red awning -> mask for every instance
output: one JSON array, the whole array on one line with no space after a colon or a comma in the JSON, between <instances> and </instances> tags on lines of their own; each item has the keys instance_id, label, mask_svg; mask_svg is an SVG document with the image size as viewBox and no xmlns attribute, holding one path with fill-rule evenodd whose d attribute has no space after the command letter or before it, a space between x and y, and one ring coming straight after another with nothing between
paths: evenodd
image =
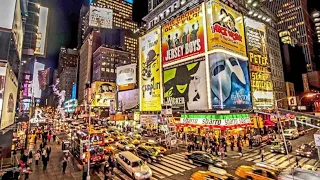
<instances>
[{"instance_id":1,"label":"red awning","mask_svg":"<svg viewBox=\"0 0 320 180\"><path fill-rule=\"evenodd\" d=\"M270 120L265 120L264 123L264 125L268 127L269 126L275 126L275 123Z\"/></svg>"}]
</instances>

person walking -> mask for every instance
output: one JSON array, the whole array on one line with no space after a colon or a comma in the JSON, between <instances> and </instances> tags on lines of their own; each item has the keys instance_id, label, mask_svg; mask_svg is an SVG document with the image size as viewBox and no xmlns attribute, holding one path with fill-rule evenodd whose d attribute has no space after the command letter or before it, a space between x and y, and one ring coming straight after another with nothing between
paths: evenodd
<instances>
[{"instance_id":1,"label":"person walking","mask_svg":"<svg viewBox=\"0 0 320 180\"><path fill-rule=\"evenodd\" d=\"M109 180L110 175L111 175L110 171L109 167L110 168L109 164L107 161L106 164L104 166L104 180Z\"/></svg>"},{"instance_id":2,"label":"person walking","mask_svg":"<svg viewBox=\"0 0 320 180\"><path fill-rule=\"evenodd\" d=\"M299 160L297 156L296 155L295 162L296 160L296 165L299 169L300 166L299 165Z\"/></svg>"},{"instance_id":3,"label":"person walking","mask_svg":"<svg viewBox=\"0 0 320 180\"><path fill-rule=\"evenodd\" d=\"M62 161L63 173L64 175L66 170L67 166L67 163L68 161L66 156L64 156Z\"/></svg>"},{"instance_id":4,"label":"person walking","mask_svg":"<svg viewBox=\"0 0 320 180\"><path fill-rule=\"evenodd\" d=\"M56 134L57 133L53 132L53 142L57 141L56 140Z\"/></svg>"},{"instance_id":5,"label":"person walking","mask_svg":"<svg viewBox=\"0 0 320 180\"><path fill-rule=\"evenodd\" d=\"M231 141L230 145L231 151L234 151L234 140L232 138Z\"/></svg>"},{"instance_id":6,"label":"person walking","mask_svg":"<svg viewBox=\"0 0 320 180\"><path fill-rule=\"evenodd\" d=\"M83 168L82 169L83 171L82 176L82 180L86 180L87 179L88 169L88 163L86 163L82 166Z\"/></svg>"},{"instance_id":7,"label":"person walking","mask_svg":"<svg viewBox=\"0 0 320 180\"><path fill-rule=\"evenodd\" d=\"M264 160L264 149L262 147L260 149L261 159L262 163Z\"/></svg>"},{"instance_id":8,"label":"person walking","mask_svg":"<svg viewBox=\"0 0 320 180\"><path fill-rule=\"evenodd\" d=\"M108 159L108 162L111 170L111 174L114 174L114 169L116 165L116 161L115 157L113 153L111 153Z\"/></svg>"},{"instance_id":9,"label":"person walking","mask_svg":"<svg viewBox=\"0 0 320 180\"><path fill-rule=\"evenodd\" d=\"M28 156L28 164L32 164L33 157L32 150L30 150Z\"/></svg>"},{"instance_id":10,"label":"person walking","mask_svg":"<svg viewBox=\"0 0 320 180\"><path fill-rule=\"evenodd\" d=\"M37 166L38 164L38 162L41 156L40 153L39 149L35 155L35 160Z\"/></svg>"},{"instance_id":11,"label":"person walking","mask_svg":"<svg viewBox=\"0 0 320 180\"><path fill-rule=\"evenodd\" d=\"M44 157L42 160L43 162L43 171L46 171L48 162L47 160L48 159Z\"/></svg>"},{"instance_id":12,"label":"person walking","mask_svg":"<svg viewBox=\"0 0 320 180\"><path fill-rule=\"evenodd\" d=\"M51 152L51 147L48 146L46 149L47 155L47 161L49 161Z\"/></svg>"}]
</instances>

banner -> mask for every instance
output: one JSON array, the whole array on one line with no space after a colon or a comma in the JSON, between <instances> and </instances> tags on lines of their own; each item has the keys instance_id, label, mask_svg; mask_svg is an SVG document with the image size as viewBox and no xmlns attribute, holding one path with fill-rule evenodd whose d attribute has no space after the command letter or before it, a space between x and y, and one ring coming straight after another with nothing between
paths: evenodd
<instances>
[{"instance_id":1,"label":"banner","mask_svg":"<svg viewBox=\"0 0 320 180\"><path fill-rule=\"evenodd\" d=\"M94 27L103 28L107 28L112 29L113 25L113 13L112 9L103 8L92 6L90 6L89 21L89 26Z\"/></svg>"},{"instance_id":2,"label":"banner","mask_svg":"<svg viewBox=\"0 0 320 180\"><path fill-rule=\"evenodd\" d=\"M121 66L116 68L117 72L117 77L116 81L118 86L120 85L135 84L136 82L136 72L137 64L128 64L130 65Z\"/></svg>"},{"instance_id":3,"label":"banner","mask_svg":"<svg viewBox=\"0 0 320 180\"><path fill-rule=\"evenodd\" d=\"M91 91L91 96L93 101L92 102L92 106L99 106L110 107L110 101L115 101L115 97L116 87L115 83L111 82L103 82L97 81L93 83L92 82Z\"/></svg>"},{"instance_id":4,"label":"banner","mask_svg":"<svg viewBox=\"0 0 320 180\"><path fill-rule=\"evenodd\" d=\"M251 120L248 114L231 114L225 115L205 114L190 114L184 115L186 114L181 114L180 123L186 124L205 125L225 126L242 125L251 124Z\"/></svg>"},{"instance_id":5,"label":"banner","mask_svg":"<svg viewBox=\"0 0 320 180\"><path fill-rule=\"evenodd\" d=\"M161 80L161 72L162 66L161 68L160 53L160 28L157 28L144 36L140 38L139 42L140 46L140 52L139 50L140 58L140 72L140 111L161 111L161 87L162 89Z\"/></svg>"},{"instance_id":6,"label":"banner","mask_svg":"<svg viewBox=\"0 0 320 180\"><path fill-rule=\"evenodd\" d=\"M166 64L172 62L198 54L203 53L204 51L204 34L203 23L202 6L197 6L174 19L162 26L162 60L163 64Z\"/></svg>"},{"instance_id":7,"label":"banner","mask_svg":"<svg viewBox=\"0 0 320 180\"><path fill-rule=\"evenodd\" d=\"M139 102L139 91L138 89L135 89L131 90L118 92L118 99L119 109L124 110L131 109L137 106Z\"/></svg>"},{"instance_id":8,"label":"banner","mask_svg":"<svg viewBox=\"0 0 320 180\"><path fill-rule=\"evenodd\" d=\"M159 119L158 115L144 115L144 114L142 115L141 113L140 118L140 124L144 125L145 124L158 124L158 119Z\"/></svg>"},{"instance_id":9,"label":"banner","mask_svg":"<svg viewBox=\"0 0 320 180\"><path fill-rule=\"evenodd\" d=\"M191 62L180 64L169 68L164 70L164 104L172 105L172 108L177 108L183 110L184 108L187 110L201 110L208 109L208 103L206 77L206 70L205 72L206 67L204 57L200 57L202 58L195 59Z\"/></svg>"},{"instance_id":10,"label":"banner","mask_svg":"<svg viewBox=\"0 0 320 180\"><path fill-rule=\"evenodd\" d=\"M273 85L271 75L271 71L270 62L268 58L267 46L266 41L267 41L266 36L266 28L265 24L256 21L245 17L245 24L247 43L247 48L249 59L249 68L251 76L251 81L252 101L254 109L258 109L262 108L264 109L272 107L274 102L273 91Z\"/></svg>"},{"instance_id":11,"label":"banner","mask_svg":"<svg viewBox=\"0 0 320 180\"><path fill-rule=\"evenodd\" d=\"M50 68L46 68L46 69L38 71L38 75L39 87L41 90L45 90L47 85L49 84L49 78L50 72Z\"/></svg>"},{"instance_id":12,"label":"banner","mask_svg":"<svg viewBox=\"0 0 320 180\"><path fill-rule=\"evenodd\" d=\"M223 3L218 0L211 0L206 3L207 17L206 16L207 30L208 50L222 49L233 52L245 57L246 55L245 39L244 34L243 18L242 14L236 11L230 7Z\"/></svg>"},{"instance_id":13,"label":"banner","mask_svg":"<svg viewBox=\"0 0 320 180\"><path fill-rule=\"evenodd\" d=\"M251 108L250 89L249 79L248 72L248 61L223 53L219 52L217 53L209 54L210 76L211 97L213 109L244 109Z\"/></svg>"}]
</instances>

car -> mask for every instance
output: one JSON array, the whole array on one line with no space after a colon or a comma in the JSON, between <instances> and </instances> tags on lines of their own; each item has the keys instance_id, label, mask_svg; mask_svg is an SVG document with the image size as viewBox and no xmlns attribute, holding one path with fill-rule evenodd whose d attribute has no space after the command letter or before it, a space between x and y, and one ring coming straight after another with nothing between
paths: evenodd
<instances>
[{"instance_id":1,"label":"car","mask_svg":"<svg viewBox=\"0 0 320 180\"><path fill-rule=\"evenodd\" d=\"M112 138L116 141L122 140L126 139L125 135L119 132L114 132L112 133L111 134L111 138Z\"/></svg>"},{"instance_id":2,"label":"car","mask_svg":"<svg viewBox=\"0 0 320 180\"><path fill-rule=\"evenodd\" d=\"M281 169L275 167L271 165L263 164L265 163L262 163L251 166L245 166L243 165L237 168L235 172L236 175L244 179L251 180L277 180L280 173L281 173Z\"/></svg>"},{"instance_id":3,"label":"car","mask_svg":"<svg viewBox=\"0 0 320 180\"><path fill-rule=\"evenodd\" d=\"M317 153L316 149L313 145L307 144L303 144L299 146L296 150L296 155L304 156L308 157L312 157Z\"/></svg>"},{"instance_id":4,"label":"car","mask_svg":"<svg viewBox=\"0 0 320 180\"><path fill-rule=\"evenodd\" d=\"M196 151L185 155L185 159L189 161L191 164L196 163L208 165L212 165L221 168L226 168L228 167L228 163L226 161L222 160L221 159L214 156L212 154L201 151Z\"/></svg>"},{"instance_id":5,"label":"car","mask_svg":"<svg viewBox=\"0 0 320 180\"><path fill-rule=\"evenodd\" d=\"M135 149L136 156L137 154L141 159L145 160L149 163L156 162L160 162L163 156L163 155L158 152L158 151L151 147L145 146L140 146Z\"/></svg>"},{"instance_id":6,"label":"car","mask_svg":"<svg viewBox=\"0 0 320 180\"><path fill-rule=\"evenodd\" d=\"M132 153L128 151L123 151L116 155L117 166L120 167L135 179L138 180L146 179L150 179L152 176L152 172L148 165L142 160L138 157Z\"/></svg>"},{"instance_id":7,"label":"car","mask_svg":"<svg viewBox=\"0 0 320 180\"><path fill-rule=\"evenodd\" d=\"M283 135L284 137L293 140L291 139L295 139L299 137L300 135L297 129L285 129Z\"/></svg>"},{"instance_id":8,"label":"car","mask_svg":"<svg viewBox=\"0 0 320 180\"><path fill-rule=\"evenodd\" d=\"M141 143L140 140L132 138L127 139L130 140L128 141L137 146L138 145Z\"/></svg>"},{"instance_id":9,"label":"car","mask_svg":"<svg viewBox=\"0 0 320 180\"><path fill-rule=\"evenodd\" d=\"M105 151L105 155L106 154L114 153L116 149L112 146L110 144L106 144L104 147Z\"/></svg>"},{"instance_id":10,"label":"car","mask_svg":"<svg viewBox=\"0 0 320 180\"><path fill-rule=\"evenodd\" d=\"M127 134L129 135L128 136L132 138L140 140L142 136L137 132L131 132Z\"/></svg>"},{"instance_id":11,"label":"car","mask_svg":"<svg viewBox=\"0 0 320 180\"><path fill-rule=\"evenodd\" d=\"M299 168L294 168L290 173L286 174L281 174L279 177L280 180L312 180L319 180L320 178L320 173L318 171L314 171L306 170Z\"/></svg>"},{"instance_id":12,"label":"car","mask_svg":"<svg viewBox=\"0 0 320 180\"><path fill-rule=\"evenodd\" d=\"M115 143L115 145L118 149L123 150L131 151L134 150L135 146L127 141L123 140L121 141L119 141Z\"/></svg>"},{"instance_id":13,"label":"car","mask_svg":"<svg viewBox=\"0 0 320 180\"><path fill-rule=\"evenodd\" d=\"M228 174L226 170L218 168L211 166L209 166L208 171L198 171L192 174L190 178L190 180L216 180L214 179L223 180L234 180L239 179L229 174Z\"/></svg>"},{"instance_id":14,"label":"car","mask_svg":"<svg viewBox=\"0 0 320 180\"><path fill-rule=\"evenodd\" d=\"M161 146L157 143L154 141L150 140L143 145L148 146L149 146L154 148L162 154L164 154L168 151L167 150L165 147Z\"/></svg>"},{"instance_id":15,"label":"car","mask_svg":"<svg viewBox=\"0 0 320 180\"><path fill-rule=\"evenodd\" d=\"M272 143L270 151L272 152L286 154L286 152L285 145L283 141L272 141ZM288 153L292 152L292 146L290 142L291 141L286 141L287 146L288 150Z\"/></svg>"}]
</instances>

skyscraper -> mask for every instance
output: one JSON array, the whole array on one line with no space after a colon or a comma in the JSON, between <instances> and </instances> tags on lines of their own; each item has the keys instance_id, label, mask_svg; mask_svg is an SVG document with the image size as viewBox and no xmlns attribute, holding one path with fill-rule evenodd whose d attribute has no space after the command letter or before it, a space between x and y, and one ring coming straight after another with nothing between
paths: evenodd
<instances>
[{"instance_id":1,"label":"skyscraper","mask_svg":"<svg viewBox=\"0 0 320 180\"><path fill-rule=\"evenodd\" d=\"M277 16L279 20L277 24L277 30L280 32L284 31L289 30L290 34L302 45L305 56L306 64L308 71L312 71L316 69L314 59L313 47L312 42L312 32L310 24L310 18L308 13L307 4L307 0L262 0L263 3Z\"/></svg>"}]
</instances>

